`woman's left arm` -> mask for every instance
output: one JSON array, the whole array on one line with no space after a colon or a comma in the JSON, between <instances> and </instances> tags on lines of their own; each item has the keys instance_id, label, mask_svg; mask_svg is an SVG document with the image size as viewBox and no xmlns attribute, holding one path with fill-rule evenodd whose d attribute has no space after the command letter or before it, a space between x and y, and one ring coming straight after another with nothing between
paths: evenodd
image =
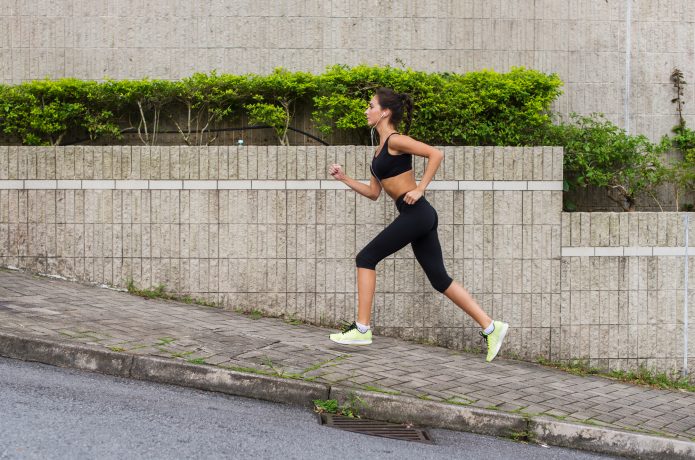
<instances>
[{"instance_id":1,"label":"woman's left arm","mask_svg":"<svg viewBox=\"0 0 695 460\"><path fill-rule=\"evenodd\" d=\"M416 202L424 193L427 187L434 177L442 161L444 154L439 150L422 142L417 141L405 135L391 137L390 145L393 149L401 152L405 152L428 158L425 171L416 189L421 195L413 198Z\"/></svg>"}]
</instances>

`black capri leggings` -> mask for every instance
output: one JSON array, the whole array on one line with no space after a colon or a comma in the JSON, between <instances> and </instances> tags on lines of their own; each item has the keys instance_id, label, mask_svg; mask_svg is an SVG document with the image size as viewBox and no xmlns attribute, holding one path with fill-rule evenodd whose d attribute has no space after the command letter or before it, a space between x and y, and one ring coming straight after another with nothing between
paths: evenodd
<instances>
[{"instance_id":1,"label":"black capri leggings","mask_svg":"<svg viewBox=\"0 0 695 460\"><path fill-rule=\"evenodd\" d=\"M380 261L411 243L415 255L417 260L424 270L432 286L439 292L444 292L451 284L453 280L447 273L444 266L442 252L437 233L438 219L436 211L423 196L411 206L403 201L405 193L396 199L396 206L399 212L399 216L356 255L356 264L358 268L364 268L373 270Z\"/></svg>"}]
</instances>

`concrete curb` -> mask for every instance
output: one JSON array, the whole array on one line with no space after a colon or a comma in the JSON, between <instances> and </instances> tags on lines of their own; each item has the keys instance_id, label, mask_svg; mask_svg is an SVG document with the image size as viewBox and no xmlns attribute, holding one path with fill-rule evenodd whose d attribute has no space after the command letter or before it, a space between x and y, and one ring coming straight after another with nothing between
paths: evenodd
<instances>
[{"instance_id":1,"label":"concrete curb","mask_svg":"<svg viewBox=\"0 0 695 460\"><path fill-rule=\"evenodd\" d=\"M540 417L530 419L529 431L535 441L551 445L591 451L607 454L634 457L632 458L661 460L666 459L695 459L695 443L668 438L602 427L578 424Z\"/></svg>"},{"instance_id":2,"label":"concrete curb","mask_svg":"<svg viewBox=\"0 0 695 460\"><path fill-rule=\"evenodd\" d=\"M89 371L121 377L175 385L307 407L313 407L313 399L328 399L329 386L322 384L250 373L244 373L211 366L183 363L163 358L109 351L89 346L14 335L0 332L0 356Z\"/></svg>"},{"instance_id":3,"label":"concrete curb","mask_svg":"<svg viewBox=\"0 0 695 460\"><path fill-rule=\"evenodd\" d=\"M359 407L359 413L368 418L378 419L398 423L412 422L416 425L470 432L487 435L511 438L514 433L524 433L527 429L527 421L520 415L477 408L442 403L405 396L393 395L370 392L341 386L332 386L329 398L338 400L342 405L349 400L351 395L358 397L364 403L363 407Z\"/></svg>"},{"instance_id":4,"label":"concrete curb","mask_svg":"<svg viewBox=\"0 0 695 460\"><path fill-rule=\"evenodd\" d=\"M106 350L79 344L66 343L27 336L21 336L0 332L0 356L28 361L34 361L61 367L66 367L95 372L126 378L130 377L130 369L132 365L133 355Z\"/></svg>"},{"instance_id":5,"label":"concrete curb","mask_svg":"<svg viewBox=\"0 0 695 460\"><path fill-rule=\"evenodd\" d=\"M313 408L315 399L327 399L329 392L328 385L297 380L222 369L211 366L182 363L160 358L144 356L135 356L133 363L131 378L155 382L189 387L264 400Z\"/></svg>"},{"instance_id":6,"label":"concrete curb","mask_svg":"<svg viewBox=\"0 0 695 460\"><path fill-rule=\"evenodd\" d=\"M550 445L643 459L695 459L695 443L618 430L560 421L543 417L526 417L516 414L422 400L417 398L364 391L342 386L329 387L323 384L227 370L212 366L183 363L163 358L109 351L90 346L0 332L0 356L122 377L169 384L312 408L314 399L336 399L343 404L355 396L361 399L360 413L369 418L400 423L410 422L421 426L470 432L508 438L519 436Z\"/></svg>"},{"instance_id":7,"label":"concrete curb","mask_svg":"<svg viewBox=\"0 0 695 460\"><path fill-rule=\"evenodd\" d=\"M695 459L695 443L614 429L561 421L544 417L526 417L522 415L423 400L411 397L376 393L353 389L348 387L335 386L331 388L330 398L338 400L341 405L349 401L351 397L357 397L364 403L359 412L366 417L399 423L412 423L416 425L447 429L510 438L521 435L534 442L555 446L642 459Z\"/></svg>"}]
</instances>

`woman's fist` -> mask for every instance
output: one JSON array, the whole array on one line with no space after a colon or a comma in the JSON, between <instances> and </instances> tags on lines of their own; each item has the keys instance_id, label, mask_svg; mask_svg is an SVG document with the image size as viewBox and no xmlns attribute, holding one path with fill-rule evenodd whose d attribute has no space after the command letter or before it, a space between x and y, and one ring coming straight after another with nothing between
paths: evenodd
<instances>
[{"instance_id":1,"label":"woman's fist","mask_svg":"<svg viewBox=\"0 0 695 460\"><path fill-rule=\"evenodd\" d=\"M337 164L332 164L329 168L329 173L334 179L343 181L346 177L342 169L341 165Z\"/></svg>"}]
</instances>

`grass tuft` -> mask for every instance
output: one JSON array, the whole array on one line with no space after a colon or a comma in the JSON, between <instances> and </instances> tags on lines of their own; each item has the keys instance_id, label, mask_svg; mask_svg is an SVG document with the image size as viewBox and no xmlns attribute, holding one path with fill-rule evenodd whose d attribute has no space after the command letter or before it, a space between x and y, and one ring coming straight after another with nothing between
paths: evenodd
<instances>
[{"instance_id":1,"label":"grass tuft","mask_svg":"<svg viewBox=\"0 0 695 460\"><path fill-rule=\"evenodd\" d=\"M676 371L670 374L663 372L654 372L642 366L637 371L625 371L621 370L607 371L597 368L591 367L586 359L576 360L571 360L567 362L553 361L544 358L540 358L536 361L542 365L551 367L565 371L575 375L585 376L592 375L618 380L622 382L640 385L644 385L661 389L675 389L692 392L695 392L695 384L692 384L687 377L679 376Z\"/></svg>"}]
</instances>

